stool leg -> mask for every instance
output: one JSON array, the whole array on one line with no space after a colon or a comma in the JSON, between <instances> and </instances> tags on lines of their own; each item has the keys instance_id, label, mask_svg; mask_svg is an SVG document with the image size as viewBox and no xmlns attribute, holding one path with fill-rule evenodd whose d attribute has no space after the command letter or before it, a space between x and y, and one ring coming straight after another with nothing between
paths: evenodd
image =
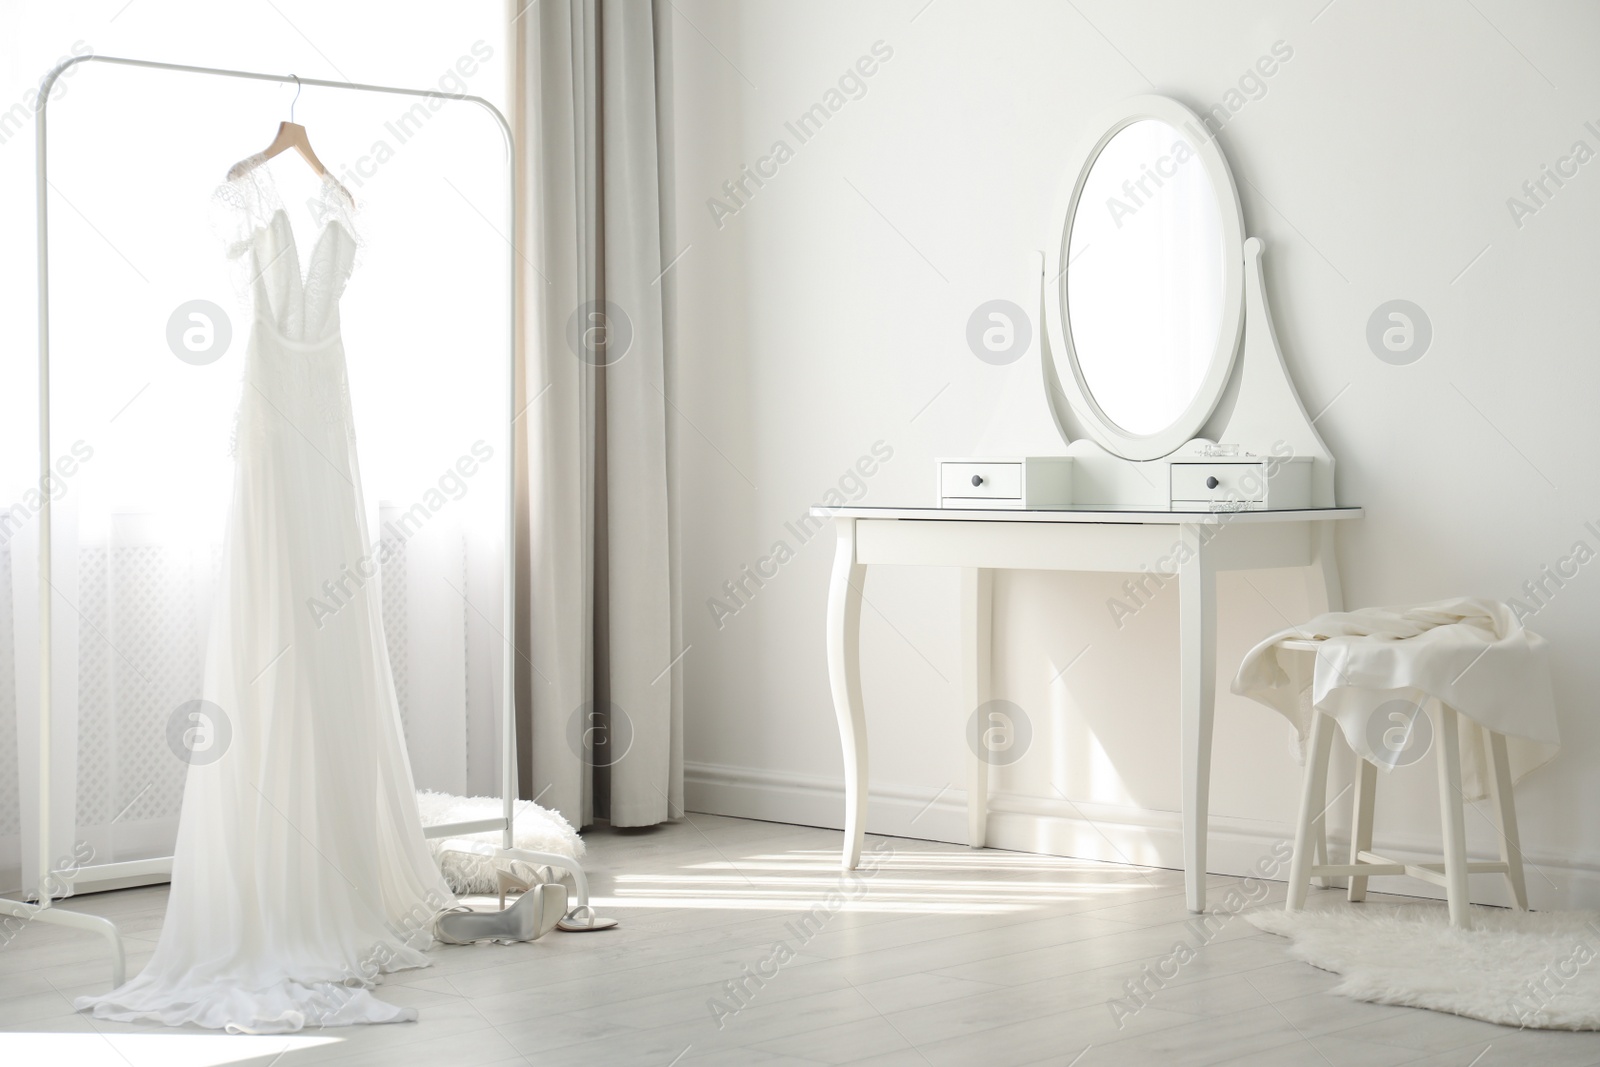
<instances>
[{"instance_id":1,"label":"stool leg","mask_svg":"<svg viewBox=\"0 0 1600 1067\"><path fill-rule=\"evenodd\" d=\"M1331 717L1314 712L1311 738L1307 748L1303 787L1289 877L1286 910L1293 913L1304 907L1308 892L1311 869L1314 863L1314 838L1320 818L1326 805L1326 786L1329 757L1336 724Z\"/></svg>"},{"instance_id":2,"label":"stool leg","mask_svg":"<svg viewBox=\"0 0 1600 1067\"><path fill-rule=\"evenodd\" d=\"M1436 702L1439 709L1436 744L1447 900L1451 924L1463 928L1471 928L1468 887L1464 813L1458 736L1459 730L1457 712L1441 702Z\"/></svg>"},{"instance_id":3,"label":"stool leg","mask_svg":"<svg viewBox=\"0 0 1600 1067\"><path fill-rule=\"evenodd\" d=\"M1358 864L1361 851L1371 851L1377 769L1374 764L1358 756L1352 827L1350 865ZM1352 902L1361 902L1365 900L1369 877L1352 875L1349 880L1347 899Z\"/></svg>"},{"instance_id":4,"label":"stool leg","mask_svg":"<svg viewBox=\"0 0 1600 1067\"><path fill-rule=\"evenodd\" d=\"M1315 821L1312 836L1314 865L1331 864L1328 848L1326 828L1326 820L1325 816ZM1335 888L1336 879L1326 875L1319 875L1312 878L1312 883L1315 887L1324 889Z\"/></svg>"},{"instance_id":5,"label":"stool leg","mask_svg":"<svg viewBox=\"0 0 1600 1067\"><path fill-rule=\"evenodd\" d=\"M1501 842L1500 847L1501 860L1507 865L1506 877L1516 909L1523 911L1529 909L1518 826L1514 807L1513 790L1505 737L1492 731L1485 730L1488 736L1492 763L1491 788L1496 805Z\"/></svg>"}]
</instances>

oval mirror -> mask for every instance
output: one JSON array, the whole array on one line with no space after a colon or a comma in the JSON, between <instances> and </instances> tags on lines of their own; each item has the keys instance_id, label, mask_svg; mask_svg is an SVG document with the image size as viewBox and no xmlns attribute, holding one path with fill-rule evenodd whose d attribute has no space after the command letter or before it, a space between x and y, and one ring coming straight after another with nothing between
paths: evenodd
<instances>
[{"instance_id":1,"label":"oval mirror","mask_svg":"<svg viewBox=\"0 0 1600 1067\"><path fill-rule=\"evenodd\" d=\"M1216 407L1233 366L1242 324L1242 220L1233 181L1221 152L1201 121L1179 103L1162 97L1140 97L1121 105L1112 118L1095 127L1103 131L1083 153L1051 267L1058 287L1047 302L1058 382L1087 433L1110 451L1128 459L1149 460L1173 452L1196 434Z\"/></svg>"}]
</instances>

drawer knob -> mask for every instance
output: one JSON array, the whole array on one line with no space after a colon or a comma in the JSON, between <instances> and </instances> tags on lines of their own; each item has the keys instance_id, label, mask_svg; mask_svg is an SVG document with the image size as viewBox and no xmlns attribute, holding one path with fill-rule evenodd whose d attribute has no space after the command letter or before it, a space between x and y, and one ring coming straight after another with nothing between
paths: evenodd
<instances>
[{"instance_id":1,"label":"drawer knob","mask_svg":"<svg viewBox=\"0 0 1600 1067\"><path fill-rule=\"evenodd\" d=\"M1219 485L1219 480L1214 476L1207 476L1205 484L1208 489L1216 489Z\"/></svg>"},{"instance_id":2,"label":"drawer knob","mask_svg":"<svg viewBox=\"0 0 1600 1067\"><path fill-rule=\"evenodd\" d=\"M974 487L981 486L984 480L982 476L974 474L971 478L971 483Z\"/></svg>"}]
</instances>

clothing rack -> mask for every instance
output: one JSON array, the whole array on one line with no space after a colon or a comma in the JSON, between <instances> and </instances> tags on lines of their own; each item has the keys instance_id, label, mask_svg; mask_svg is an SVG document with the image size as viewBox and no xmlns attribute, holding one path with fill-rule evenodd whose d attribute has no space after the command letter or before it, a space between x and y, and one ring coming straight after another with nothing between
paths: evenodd
<instances>
[{"instance_id":1,"label":"clothing rack","mask_svg":"<svg viewBox=\"0 0 1600 1067\"><path fill-rule=\"evenodd\" d=\"M52 660L51 499L47 484L51 475L48 232L47 108L55 81L76 64L92 62L202 75L475 103L490 112L503 134L507 157L506 204L512 237L507 243L508 322L506 332L508 400L505 452L507 459L502 668L502 815L495 818L424 827L425 836L434 839L501 829L503 849L512 849L516 777L514 703L515 481L515 332L517 301L514 236L516 231L513 136L510 125L498 108L480 96L170 63L90 54L69 59L55 66L40 84L36 120L36 191L38 300L39 465L42 502L39 514L39 815L38 866L40 877L37 903L0 898L0 914L79 928L100 934L110 943L113 987L125 982L126 960L119 928L111 920L55 907L48 888L52 876L50 802L52 712L51 703ZM101 881L171 873L171 856L77 867L72 879ZM543 864L575 869L575 862L566 857L521 852ZM576 872L582 903L588 902L581 870Z\"/></svg>"}]
</instances>

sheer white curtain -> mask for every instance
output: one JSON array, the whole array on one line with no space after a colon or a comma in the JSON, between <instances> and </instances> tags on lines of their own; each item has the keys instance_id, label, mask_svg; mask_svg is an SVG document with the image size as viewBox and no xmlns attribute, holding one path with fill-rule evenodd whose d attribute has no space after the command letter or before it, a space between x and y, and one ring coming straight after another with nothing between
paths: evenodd
<instances>
[{"instance_id":1,"label":"sheer white curtain","mask_svg":"<svg viewBox=\"0 0 1600 1067\"><path fill-rule=\"evenodd\" d=\"M602 817L617 826L647 826L682 814L682 699L677 660L683 650L676 592L676 529L670 493L669 366L664 316L657 37L669 6L642 0L511 0L516 32L511 107L520 152L524 315L520 336L524 496L519 502L519 702L523 790L582 826Z\"/></svg>"}]
</instances>

